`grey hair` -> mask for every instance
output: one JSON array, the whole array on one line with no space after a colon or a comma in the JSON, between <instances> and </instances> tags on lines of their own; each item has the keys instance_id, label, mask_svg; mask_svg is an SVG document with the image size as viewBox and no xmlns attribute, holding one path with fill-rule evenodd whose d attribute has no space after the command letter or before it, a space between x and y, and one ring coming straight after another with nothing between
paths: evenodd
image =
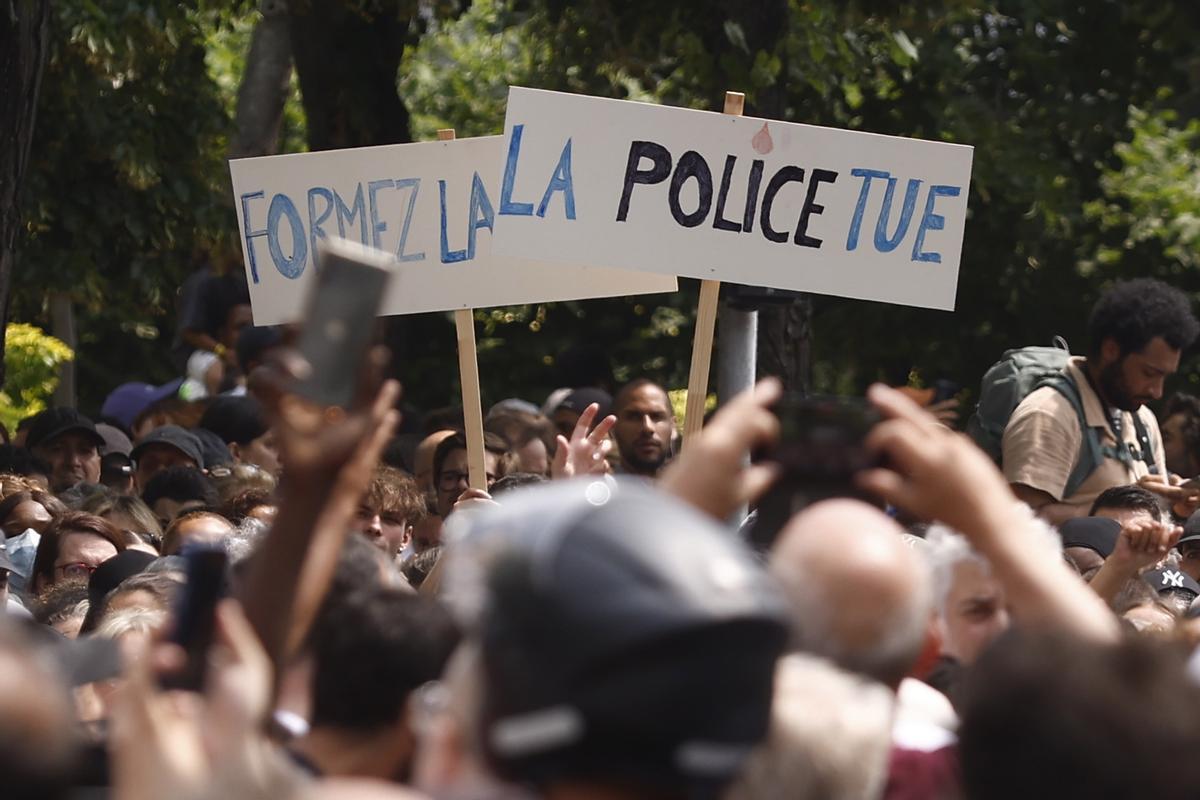
<instances>
[{"instance_id":1,"label":"grey hair","mask_svg":"<svg viewBox=\"0 0 1200 800\"><path fill-rule=\"evenodd\" d=\"M778 661L770 731L765 741L755 749L737 781L725 794L725 800L776 800L784 786L790 800L859 800L881 796L887 776L894 697L883 685L843 671L824 659L802 654L791 654Z\"/></svg>"},{"instance_id":2,"label":"grey hair","mask_svg":"<svg viewBox=\"0 0 1200 800\"><path fill-rule=\"evenodd\" d=\"M159 609L134 607L117 611L106 617L97 627L95 635L102 638L116 639L128 633L151 633L159 630L165 625L168 619L167 613Z\"/></svg>"},{"instance_id":3,"label":"grey hair","mask_svg":"<svg viewBox=\"0 0 1200 800\"><path fill-rule=\"evenodd\" d=\"M962 563L974 563L987 575L991 575L991 564L985 556L976 551L967 538L960 533L944 525L938 523L930 526L925 539L928 546L924 551L931 569L935 608L939 616L944 617L949 593L954 583L956 570ZM1052 526L1034 515L1027 506L1023 506L1027 511L1027 526L1033 534L1032 540L1045 559L1062 560L1061 538Z\"/></svg>"}]
</instances>

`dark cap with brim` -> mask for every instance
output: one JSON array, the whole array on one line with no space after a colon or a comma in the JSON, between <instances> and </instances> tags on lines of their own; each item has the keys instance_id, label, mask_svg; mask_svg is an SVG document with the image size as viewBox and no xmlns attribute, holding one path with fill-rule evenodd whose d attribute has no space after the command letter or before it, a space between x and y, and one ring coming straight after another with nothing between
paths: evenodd
<instances>
[{"instance_id":1,"label":"dark cap with brim","mask_svg":"<svg viewBox=\"0 0 1200 800\"><path fill-rule=\"evenodd\" d=\"M130 454L134 461L138 461L141 455L150 447L157 445L172 447L179 451L192 460L198 468L203 468L205 464L202 446L198 438L190 432L176 425L168 425L153 430L143 438Z\"/></svg>"},{"instance_id":2,"label":"dark cap with brim","mask_svg":"<svg viewBox=\"0 0 1200 800\"><path fill-rule=\"evenodd\" d=\"M1104 558L1109 557L1115 548L1121 525L1116 520L1100 517L1081 517L1068 520L1058 529L1064 548L1079 547L1091 549Z\"/></svg>"},{"instance_id":3,"label":"dark cap with brim","mask_svg":"<svg viewBox=\"0 0 1200 800\"><path fill-rule=\"evenodd\" d=\"M99 450L105 448L105 441L91 420L74 409L63 407L56 407L41 412L32 421L26 439L26 446L31 449L46 444L61 435L73 432L82 434L91 439Z\"/></svg>"},{"instance_id":4,"label":"dark cap with brim","mask_svg":"<svg viewBox=\"0 0 1200 800\"><path fill-rule=\"evenodd\" d=\"M1142 574L1143 579L1160 594L1171 591L1178 591L1190 593L1193 599L1200 596L1200 584L1190 576L1180 570L1172 568L1150 570Z\"/></svg>"},{"instance_id":5,"label":"dark cap with brim","mask_svg":"<svg viewBox=\"0 0 1200 800\"><path fill-rule=\"evenodd\" d=\"M669 496L639 483L581 479L527 490L502 507L465 520L470 528L447 563L463 565L457 577L448 576L449 598L482 599L482 608L463 614L465 626L478 641L485 683L480 736L493 766L509 779L541 785L560 780L603 778L676 792L719 789L731 780L768 728L775 662L786 646L788 626L784 602L750 553L715 522Z\"/></svg>"},{"instance_id":6,"label":"dark cap with brim","mask_svg":"<svg viewBox=\"0 0 1200 800\"><path fill-rule=\"evenodd\" d=\"M1200 511L1196 511L1185 521L1184 531L1178 543L1181 544L1200 541Z\"/></svg>"}]
</instances>

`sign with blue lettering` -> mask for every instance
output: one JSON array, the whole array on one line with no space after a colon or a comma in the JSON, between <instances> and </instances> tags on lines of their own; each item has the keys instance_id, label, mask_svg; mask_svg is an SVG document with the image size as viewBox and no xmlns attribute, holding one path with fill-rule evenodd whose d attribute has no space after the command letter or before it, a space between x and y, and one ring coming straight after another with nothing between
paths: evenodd
<instances>
[{"instance_id":1,"label":"sign with blue lettering","mask_svg":"<svg viewBox=\"0 0 1200 800\"><path fill-rule=\"evenodd\" d=\"M502 181L496 210L495 251L514 258L547 258L578 265L594 264L947 310L954 309L973 151L967 146L513 87L508 100Z\"/></svg>"},{"instance_id":2,"label":"sign with blue lettering","mask_svg":"<svg viewBox=\"0 0 1200 800\"><path fill-rule=\"evenodd\" d=\"M380 312L387 315L675 291L674 277L598 267L569 265L550 259L500 257L493 253L491 243L498 203L503 146L500 136L235 160L230 167L255 323L260 325L290 322L302 316L307 283L314 277L316 246L326 235L347 238L393 254L395 275Z\"/></svg>"}]
</instances>

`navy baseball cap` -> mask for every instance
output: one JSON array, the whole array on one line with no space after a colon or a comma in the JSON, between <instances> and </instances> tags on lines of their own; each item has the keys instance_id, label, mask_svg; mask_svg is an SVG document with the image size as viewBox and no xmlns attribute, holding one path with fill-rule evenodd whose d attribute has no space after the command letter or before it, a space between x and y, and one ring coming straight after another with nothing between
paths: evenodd
<instances>
[{"instance_id":1,"label":"navy baseball cap","mask_svg":"<svg viewBox=\"0 0 1200 800\"><path fill-rule=\"evenodd\" d=\"M641 482L581 479L526 490L501 507L464 518L468 532L450 548L446 599L459 610L468 637L478 643L483 683L479 737L493 769L508 780L543 786L563 779L616 781L699 796L715 796L735 775L768 730L775 664L788 642L786 604L750 552L714 520Z\"/></svg>"},{"instance_id":2,"label":"navy baseball cap","mask_svg":"<svg viewBox=\"0 0 1200 800\"><path fill-rule=\"evenodd\" d=\"M106 444L104 438L97 430L92 420L81 414L76 409L65 407L54 407L37 414L31 423L26 440L26 446L31 449L48 442L61 435L71 432L81 433L94 441L98 450L103 450Z\"/></svg>"},{"instance_id":3,"label":"navy baseball cap","mask_svg":"<svg viewBox=\"0 0 1200 800\"><path fill-rule=\"evenodd\" d=\"M192 460L198 468L204 468L205 464L202 445L199 439L192 433L177 425L167 425L155 429L148 433L133 449L130 455L136 463L141 455L151 446L160 445L172 447L181 452Z\"/></svg>"}]
</instances>

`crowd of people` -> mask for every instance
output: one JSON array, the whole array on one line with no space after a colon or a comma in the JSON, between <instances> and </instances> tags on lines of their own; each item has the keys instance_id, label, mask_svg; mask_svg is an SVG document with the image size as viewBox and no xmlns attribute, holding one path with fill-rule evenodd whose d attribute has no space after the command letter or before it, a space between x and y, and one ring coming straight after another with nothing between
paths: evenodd
<instances>
[{"instance_id":1,"label":"crowd of people","mask_svg":"<svg viewBox=\"0 0 1200 800\"><path fill-rule=\"evenodd\" d=\"M380 377L386 353L366 358L360 396L348 409L318 407L292 390L306 366L283 333L251 327L230 281L202 274L190 288L178 349L189 376L166 386L116 386L95 416L53 407L20 424L0 457L0 796L7 798L376 798L604 800L795 799L1193 798L1200 786L1200 570L1200 399L1179 393L1153 411L1200 329L1185 294L1151 279L1115 284L1091 311L1087 351L1076 356L1030 348L1006 354L983 382L969 436L905 391L875 384L859 402L876 420L858 441L862 462L817 448L806 469L776 455L790 430L776 379L727 401L684 446L666 389L644 377L621 386L569 385L543 398L507 398L485 413L485 488L473 487L461 409L443 409L400 427L400 385ZM221 553L221 592L207 637L196 623L201 555ZM770 530L758 501L820 475ZM855 464L841 482L828 479L833 462Z\"/></svg>"}]
</instances>

